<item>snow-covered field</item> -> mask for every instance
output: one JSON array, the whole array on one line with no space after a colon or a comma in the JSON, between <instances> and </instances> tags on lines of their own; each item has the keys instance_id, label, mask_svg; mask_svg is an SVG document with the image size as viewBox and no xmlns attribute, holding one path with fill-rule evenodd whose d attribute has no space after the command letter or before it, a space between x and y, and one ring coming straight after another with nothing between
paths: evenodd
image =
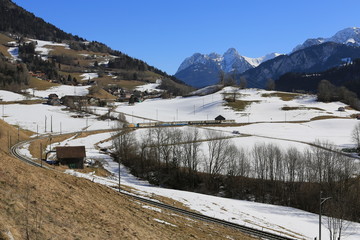
<instances>
[{"instance_id":1,"label":"snow-covered field","mask_svg":"<svg viewBox=\"0 0 360 240\"><path fill-rule=\"evenodd\" d=\"M27 93L36 97L47 98L49 94L54 93L56 93L58 96L60 98L66 95L72 95L83 96L88 94L89 92L88 90L89 86L75 86L65 85L62 85L58 86L52 87L46 90L39 90L31 89L27 89Z\"/></svg>"},{"instance_id":2,"label":"snow-covered field","mask_svg":"<svg viewBox=\"0 0 360 240\"><path fill-rule=\"evenodd\" d=\"M164 90L158 89L156 88L161 84L161 80L159 79L154 83L152 83L139 86L135 88L136 90L144 92L146 91L149 92L161 92Z\"/></svg>"},{"instance_id":3,"label":"snow-covered field","mask_svg":"<svg viewBox=\"0 0 360 240\"><path fill-rule=\"evenodd\" d=\"M142 103L131 106L125 104L118 106L117 111L146 117L166 121L203 120L210 120L219 115L223 116L227 119L233 119L239 123L276 122L284 122L307 121L315 117L327 115L329 116L346 117L358 112L351 110L344 112L339 112L337 108L346 106L341 102L329 103L322 103L316 102L316 96L311 95L304 97L295 99L291 101L284 101L277 97L264 97L263 94L273 93L269 91L259 91L255 89L247 89L240 92L241 96L237 99L253 102L242 112L236 112L229 108L224 106L223 93L228 94L232 94L232 89L228 87L219 92L204 96L196 96L184 98L166 99L156 99L148 100ZM298 107L298 110L284 111L280 108L285 107Z\"/></svg>"},{"instance_id":4,"label":"snow-covered field","mask_svg":"<svg viewBox=\"0 0 360 240\"><path fill-rule=\"evenodd\" d=\"M314 239L318 234L318 215L303 211L295 208L285 207L224 198L195 193L183 191L162 188L153 186L146 181L140 180L131 175L127 169L122 165L120 166L121 178L121 184L138 189L139 194L150 197L153 194L169 197L182 203L192 209L206 215L245 225L254 228L267 230L278 234L280 232L284 235L291 236L300 239ZM92 174L84 174L68 169L67 173L80 177L86 178L94 182L110 186L117 186L119 165L106 155L93 149L89 149L92 159L103 159L104 167L114 175L108 178L98 177ZM360 239L360 224L356 223L349 223L344 235L344 239ZM87 138L66 143L70 145L84 144L88 146L97 142L96 137ZM325 224L322 228L322 235L324 239L330 239ZM111 143L107 142L99 145L102 147L110 147ZM326 217L324 217L322 222L326 223Z\"/></svg>"},{"instance_id":5,"label":"snow-covered field","mask_svg":"<svg viewBox=\"0 0 360 240\"><path fill-rule=\"evenodd\" d=\"M18 101L26 100L28 98L23 95L17 93L9 92L11 91L0 90L0 99L2 99L1 101L7 102Z\"/></svg>"},{"instance_id":6,"label":"snow-covered field","mask_svg":"<svg viewBox=\"0 0 360 240\"><path fill-rule=\"evenodd\" d=\"M67 44L51 42L52 41L46 41L34 39L28 39L31 41L35 43L35 51L40 54L43 60L47 60L48 55L50 51L52 51L51 45L52 46L62 46L67 49L69 49L69 47Z\"/></svg>"},{"instance_id":7,"label":"snow-covered field","mask_svg":"<svg viewBox=\"0 0 360 240\"><path fill-rule=\"evenodd\" d=\"M352 129L359 122L354 119L330 119L314 121L309 120L320 115L347 117L358 112L351 110L343 112L337 111L338 107L345 105L341 103L318 103L314 96L307 96L289 101L283 101L276 97L266 97L262 95L268 91L250 89L241 91L241 99L253 102L242 112L237 112L224 106L222 92L231 92L232 88L226 88L222 91L207 96L169 99L165 100L159 99L150 100L130 106L126 104L118 104L115 111L137 116L127 116L128 121L135 122L145 121L142 117L161 121L200 120L214 119L217 115L222 115L228 119L233 119L239 123L253 123L248 125L233 127L222 127L210 128L231 136L234 130L256 136L244 137L240 136L230 139L237 145L250 148L257 142L274 142L284 147L294 146L300 149L306 147L306 143L312 142L316 139L328 140L341 147L353 146L350 136ZM314 239L318 234L318 215L292 208L230 199L156 187L131 175L125 167L120 166L122 184L138 189L139 193L146 195L156 194L170 197L183 203L191 208L204 214L260 229L266 229L270 231L280 231L286 234L294 236L300 239ZM91 115L85 118L73 118L68 111L64 111L64 107L43 105L30 105L12 104L3 106L3 116L5 121L33 131L45 132L45 116L47 123L47 132L50 132L50 119L52 118L53 132L59 132L62 125L62 132L77 131L84 128L93 129L109 129L116 126L116 122L100 121ZM110 137L111 133L103 133L89 136L85 138L69 139L59 145L85 145L87 158L100 161L113 175L108 178L98 177L91 174L84 174L70 170L66 172L74 175L87 178L95 182L112 186L117 184L119 166L107 155L99 151L95 146L111 148L111 140L100 144L99 142ZM35 91L35 96L44 97L54 92L60 96L68 94L74 95L74 87L69 88L65 86L47 91ZM344 232L344 239L360 239L360 224L352 223ZM20 96L0 92L5 102ZM322 231L323 239L329 239L327 228L323 226ZM295 107L298 109L284 112L280 109L285 106ZM76 88L76 94L86 94L87 89ZM260 136L272 137L277 139L264 138ZM30 154L27 150L23 150L26 155ZM144 90L152 86L143 86ZM138 134L146 130L137 130ZM98 108L102 113L106 110ZM292 122L301 120L305 122Z\"/></svg>"},{"instance_id":8,"label":"snow-covered field","mask_svg":"<svg viewBox=\"0 0 360 240\"><path fill-rule=\"evenodd\" d=\"M84 73L80 75L82 78L82 80L90 80L98 77L98 74L96 73Z\"/></svg>"}]
</instances>

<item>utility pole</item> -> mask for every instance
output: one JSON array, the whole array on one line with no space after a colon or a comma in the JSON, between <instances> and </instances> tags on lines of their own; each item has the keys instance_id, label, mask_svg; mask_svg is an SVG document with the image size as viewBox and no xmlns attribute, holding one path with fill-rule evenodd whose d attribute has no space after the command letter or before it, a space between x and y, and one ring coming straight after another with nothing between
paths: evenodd
<instances>
[{"instance_id":1,"label":"utility pole","mask_svg":"<svg viewBox=\"0 0 360 240\"><path fill-rule=\"evenodd\" d=\"M52 136L50 134L49 139L50 147L49 151L51 151L52 147L51 144L52 140Z\"/></svg>"},{"instance_id":2,"label":"utility pole","mask_svg":"<svg viewBox=\"0 0 360 240\"><path fill-rule=\"evenodd\" d=\"M47 130L47 118L45 114L45 133Z\"/></svg>"},{"instance_id":3,"label":"utility pole","mask_svg":"<svg viewBox=\"0 0 360 240\"><path fill-rule=\"evenodd\" d=\"M39 156L40 154L40 159L41 167L43 167L42 162L42 144L40 141L40 152Z\"/></svg>"},{"instance_id":4,"label":"utility pole","mask_svg":"<svg viewBox=\"0 0 360 240\"><path fill-rule=\"evenodd\" d=\"M320 197L319 201L320 199L319 210L319 240L321 240L321 224L322 208L322 204L326 202L327 200L331 199L331 197L323 198L322 197L322 191L320 191Z\"/></svg>"},{"instance_id":5,"label":"utility pole","mask_svg":"<svg viewBox=\"0 0 360 240\"><path fill-rule=\"evenodd\" d=\"M120 160L122 156L121 157L122 151L122 147L121 142L122 144L121 137L122 137L121 134L118 138L119 153L121 153L118 156L118 170L119 186L119 193L121 190L120 186L121 182L121 178L120 173L121 175L120 166Z\"/></svg>"},{"instance_id":6,"label":"utility pole","mask_svg":"<svg viewBox=\"0 0 360 240\"><path fill-rule=\"evenodd\" d=\"M51 134L53 131L52 118L52 114L51 117Z\"/></svg>"}]
</instances>

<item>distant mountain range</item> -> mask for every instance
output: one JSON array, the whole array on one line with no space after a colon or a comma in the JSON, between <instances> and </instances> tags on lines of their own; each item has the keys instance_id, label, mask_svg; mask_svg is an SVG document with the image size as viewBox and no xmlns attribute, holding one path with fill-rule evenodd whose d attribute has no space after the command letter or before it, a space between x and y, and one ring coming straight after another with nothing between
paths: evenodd
<instances>
[{"instance_id":1,"label":"distant mountain range","mask_svg":"<svg viewBox=\"0 0 360 240\"><path fill-rule=\"evenodd\" d=\"M333 36L329 38L325 38L307 39L304 43L297 46L293 49L293 52L307 48L315 45L319 45L326 42L333 42L343 44L350 46L360 46L360 28L354 27L349 27L351 28L346 28L338 32Z\"/></svg>"},{"instance_id":2,"label":"distant mountain range","mask_svg":"<svg viewBox=\"0 0 360 240\"><path fill-rule=\"evenodd\" d=\"M332 42L327 42L322 44L309 47L299 50L288 55L283 55L263 63L257 67L246 71L238 76L238 79L242 78L247 80L248 87L264 88L268 80L271 79L277 81L280 76L289 72L302 73L312 73L321 72L334 67L343 65L350 62L354 59L360 58L360 47L350 46Z\"/></svg>"},{"instance_id":3,"label":"distant mountain range","mask_svg":"<svg viewBox=\"0 0 360 240\"><path fill-rule=\"evenodd\" d=\"M251 58L240 55L235 48L230 48L222 55L215 53L208 54L204 54L196 53L190 57L187 58L183 61L175 75L179 79L190 85L198 88L210 85L215 84L219 81L219 72L222 71L226 73L234 72L237 73L241 73L253 68L264 62L280 55L281 54L276 53L272 53L262 57L256 58Z\"/></svg>"},{"instance_id":4,"label":"distant mountain range","mask_svg":"<svg viewBox=\"0 0 360 240\"><path fill-rule=\"evenodd\" d=\"M268 79L276 80L282 75L289 72L300 72L307 73L323 71L336 66L339 66L353 59L360 58L360 28L352 27L340 31L330 38L324 38L308 39L302 44L295 47L291 53L283 55L277 53L273 53L260 58L248 58L240 55L235 49L231 48L222 56L214 53L207 55L198 53L184 60L180 66L175 76L186 83L195 87L202 87L214 84L219 81L219 72L223 71L226 73L236 75L237 81L241 78L246 80L249 87L255 87L264 88Z\"/></svg>"}]
</instances>

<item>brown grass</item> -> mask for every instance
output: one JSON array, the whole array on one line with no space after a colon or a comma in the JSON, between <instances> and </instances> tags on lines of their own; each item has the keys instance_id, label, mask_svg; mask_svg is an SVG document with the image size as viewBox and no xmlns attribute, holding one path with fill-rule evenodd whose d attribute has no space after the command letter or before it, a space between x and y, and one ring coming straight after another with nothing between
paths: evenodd
<instances>
[{"instance_id":1,"label":"brown grass","mask_svg":"<svg viewBox=\"0 0 360 240\"><path fill-rule=\"evenodd\" d=\"M300 110L312 110L325 111L325 110L320 108L314 107L306 107L302 106L294 107L285 106L280 109L284 111Z\"/></svg>"},{"instance_id":2,"label":"brown grass","mask_svg":"<svg viewBox=\"0 0 360 240\"><path fill-rule=\"evenodd\" d=\"M87 180L78 178L54 171L34 167L8 156L0 151L0 239L6 239L6 232L10 231L15 239L26 239L27 232L30 239L223 239L227 236L232 239L252 239L235 230L195 220L189 220L185 217L173 213L166 210L156 211L144 208L143 204L118 194L117 192L106 187ZM159 223L153 219L159 219L176 226ZM175 201L159 197L172 204Z\"/></svg>"},{"instance_id":3,"label":"brown grass","mask_svg":"<svg viewBox=\"0 0 360 240\"><path fill-rule=\"evenodd\" d=\"M28 139L33 133L29 131L18 129L17 126L13 126L8 124L2 120L0 120L0 151L7 152L8 152L9 146L14 144L18 142L18 138L20 141Z\"/></svg>"},{"instance_id":4,"label":"brown grass","mask_svg":"<svg viewBox=\"0 0 360 240\"><path fill-rule=\"evenodd\" d=\"M323 115L325 116L318 116L310 119L310 121L322 120L331 119L348 119L347 117L343 117L333 116L325 115L327 116Z\"/></svg>"},{"instance_id":5,"label":"brown grass","mask_svg":"<svg viewBox=\"0 0 360 240\"><path fill-rule=\"evenodd\" d=\"M101 99L104 99L113 100L117 99L117 97L109 93L103 89L97 86L92 86L89 90L90 93L93 93L88 95Z\"/></svg>"},{"instance_id":6,"label":"brown grass","mask_svg":"<svg viewBox=\"0 0 360 240\"><path fill-rule=\"evenodd\" d=\"M264 93L260 96L265 97L279 97L281 100L286 101L290 101L296 98L297 97L301 96L301 94L294 93L280 92L276 92L272 93Z\"/></svg>"},{"instance_id":7,"label":"brown grass","mask_svg":"<svg viewBox=\"0 0 360 240\"><path fill-rule=\"evenodd\" d=\"M113 79L110 77L105 77L97 81L101 87L102 86L115 85L119 87L124 88L129 90L133 90L134 89L138 86L144 85L145 83L145 82L133 80L119 80Z\"/></svg>"},{"instance_id":8,"label":"brown grass","mask_svg":"<svg viewBox=\"0 0 360 240\"><path fill-rule=\"evenodd\" d=\"M18 104L26 104L24 105L39 104L44 103L45 101L41 99L36 99L34 100L26 100L16 101L0 102L1 105L5 105Z\"/></svg>"},{"instance_id":9,"label":"brown grass","mask_svg":"<svg viewBox=\"0 0 360 240\"><path fill-rule=\"evenodd\" d=\"M235 111L244 111L246 107L252 104L253 103L258 103L261 101L247 101L241 100L237 100L234 102L228 102L224 105L230 107Z\"/></svg>"},{"instance_id":10,"label":"brown grass","mask_svg":"<svg viewBox=\"0 0 360 240\"><path fill-rule=\"evenodd\" d=\"M39 90L46 90L50 88L55 86L59 86L59 84L54 83L50 83L50 82L33 77L31 77L29 81L29 88L33 88Z\"/></svg>"},{"instance_id":11,"label":"brown grass","mask_svg":"<svg viewBox=\"0 0 360 240\"><path fill-rule=\"evenodd\" d=\"M13 41L15 40L5 35L0 33L0 44L5 44L11 41Z\"/></svg>"},{"instance_id":12,"label":"brown grass","mask_svg":"<svg viewBox=\"0 0 360 240\"><path fill-rule=\"evenodd\" d=\"M234 230L198 221L191 221L182 216L175 215L165 210L155 211L142 208L143 204L120 195L115 191L101 185L93 183L87 180L81 179L56 172L33 167L6 156L2 155L0 161L1 166L0 173L0 192L1 196L0 203L0 230L11 232L15 239L26 239L26 231L32 239L189 239L193 238L204 239L223 239L224 235L235 239L252 239ZM177 226L176 227L157 222L153 219L159 219Z\"/></svg>"},{"instance_id":13,"label":"brown grass","mask_svg":"<svg viewBox=\"0 0 360 240\"><path fill-rule=\"evenodd\" d=\"M11 56L9 52L8 53L8 48L2 45L0 45L0 53L2 53L5 57L9 57L10 59Z\"/></svg>"}]
</instances>

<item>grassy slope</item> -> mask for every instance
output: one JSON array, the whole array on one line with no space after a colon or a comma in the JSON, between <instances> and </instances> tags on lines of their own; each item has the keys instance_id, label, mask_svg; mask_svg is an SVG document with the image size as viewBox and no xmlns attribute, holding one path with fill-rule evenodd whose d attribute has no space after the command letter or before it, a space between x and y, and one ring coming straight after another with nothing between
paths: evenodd
<instances>
[{"instance_id":1,"label":"grassy slope","mask_svg":"<svg viewBox=\"0 0 360 240\"><path fill-rule=\"evenodd\" d=\"M250 239L236 231L201 222L188 220L184 217L172 214L163 210L161 213L143 208L139 203L120 195L115 191L104 186L58 172L43 169L30 166L6 154L7 147L5 133L8 132L13 135L17 135L17 129L0 121L0 208L0 239L7 239L7 232L11 232L15 239L26 239L26 234L31 239L193 239L197 238L204 239L222 239L226 236L231 236L232 239ZM159 219L175 225L175 227L155 221L154 219ZM20 132L20 138L27 138L26 134Z\"/></svg>"},{"instance_id":2,"label":"grassy slope","mask_svg":"<svg viewBox=\"0 0 360 240\"><path fill-rule=\"evenodd\" d=\"M7 36L3 34L0 34L0 52L5 55L3 56L10 57L12 56L7 52L8 48L2 45L5 44L11 41L14 41L14 39L10 38Z\"/></svg>"},{"instance_id":3,"label":"grassy slope","mask_svg":"<svg viewBox=\"0 0 360 240\"><path fill-rule=\"evenodd\" d=\"M15 40L5 35L0 33L0 44L5 44L11 41L13 41Z\"/></svg>"},{"instance_id":4,"label":"grassy slope","mask_svg":"<svg viewBox=\"0 0 360 240\"><path fill-rule=\"evenodd\" d=\"M46 90L50 88L55 86L59 86L59 84L53 83L39 79L34 77L30 77L29 84L28 88L33 88L39 90Z\"/></svg>"}]
</instances>

